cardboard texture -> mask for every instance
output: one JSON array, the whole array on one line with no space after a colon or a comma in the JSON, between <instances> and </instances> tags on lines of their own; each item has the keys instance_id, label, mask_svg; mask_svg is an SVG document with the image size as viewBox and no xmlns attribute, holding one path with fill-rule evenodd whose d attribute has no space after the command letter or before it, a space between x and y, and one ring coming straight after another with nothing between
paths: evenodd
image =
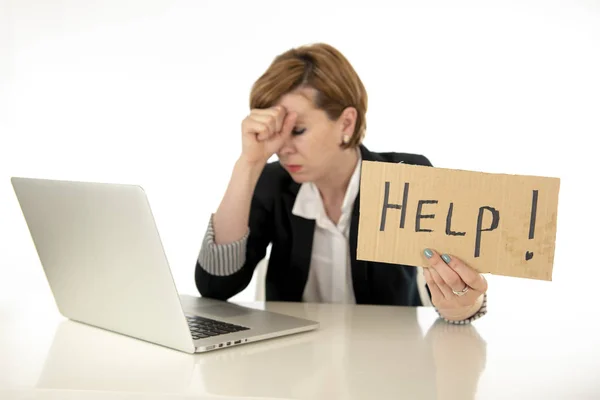
<instances>
[{"instance_id":1,"label":"cardboard texture","mask_svg":"<svg viewBox=\"0 0 600 400\"><path fill-rule=\"evenodd\" d=\"M459 257L468 265L483 273L551 281L555 249L560 178L499 174L392 163L363 161L360 189L360 211L357 258L361 260L428 267L423 251L427 248Z\"/></svg>"}]
</instances>

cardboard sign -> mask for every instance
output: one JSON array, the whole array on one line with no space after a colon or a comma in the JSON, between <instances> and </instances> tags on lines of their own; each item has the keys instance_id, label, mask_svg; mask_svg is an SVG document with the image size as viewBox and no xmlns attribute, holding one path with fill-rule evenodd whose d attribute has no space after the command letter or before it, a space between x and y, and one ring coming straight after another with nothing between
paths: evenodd
<instances>
[{"instance_id":1,"label":"cardboard sign","mask_svg":"<svg viewBox=\"0 0 600 400\"><path fill-rule=\"evenodd\" d=\"M363 161L360 191L360 212L357 257L362 260L428 267L422 251L427 248L457 256L471 267L483 273L552 281L560 179L555 178L487 173L403 164Z\"/></svg>"}]
</instances>

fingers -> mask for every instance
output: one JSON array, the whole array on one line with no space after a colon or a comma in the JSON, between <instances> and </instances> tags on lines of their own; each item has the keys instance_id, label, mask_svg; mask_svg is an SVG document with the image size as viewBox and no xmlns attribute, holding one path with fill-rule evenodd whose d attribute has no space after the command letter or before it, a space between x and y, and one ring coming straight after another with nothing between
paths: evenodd
<instances>
[{"instance_id":1,"label":"fingers","mask_svg":"<svg viewBox=\"0 0 600 400\"><path fill-rule=\"evenodd\" d=\"M266 126L266 131L267 135L264 138L258 131L258 139L263 140L268 138L279 132L277 127L277 123L276 118L270 115L252 115L251 117L252 121L259 123Z\"/></svg>"},{"instance_id":2,"label":"fingers","mask_svg":"<svg viewBox=\"0 0 600 400\"><path fill-rule=\"evenodd\" d=\"M289 113L287 111L284 106L276 106L271 110L274 114L276 124L276 128L275 132L278 133L282 131L283 123L284 125L284 120Z\"/></svg>"},{"instance_id":3,"label":"fingers","mask_svg":"<svg viewBox=\"0 0 600 400\"><path fill-rule=\"evenodd\" d=\"M286 137L290 135L295 125L297 117L297 115L295 112L291 112L286 115L281 129L281 136Z\"/></svg>"},{"instance_id":4,"label":"fingers","mask_svg":"<svg viewBox=\"0 0 600 400\"><path fill-rule=\"evenodd\" d=\"M487 281L484 276L477 271L472 268L468 267L463 261L458 258L454 256L449 255L445 255L447 258L447 264L460 278L460 279L470 287L482 293L487 291L488 286Z\"/></svg>"},{"instance_id":5,"label":"fingers","mask_svg":"<svg viewBox=\"0 0 600 400\"><path fill-rule=\"evenodd\" d=\"M291 127L285 125L283 120L287 121L291 113L287 113L285 108L281 106L277 106L266 109L254 109L244 122L245 123L244 130L249 133L253 133L257 135L257 140L262 141L267 140L280 133L284 133L282 129L285 128L291 132L295 119L291 123Z\"/></svg>"},{"instance_id":6,"label":"fingers","mask_svg":"<svg viewBox=\"0 0 600 400\"><path fill-rule=\"evenodd\" d=\"M424 274L427 281L433 296L433 291L437 291L440 298L442 299L451 300L454 295L450 287L445 283L443 279L437 271L432 268L428 268L430 269L425 269Z\"/></svg>"},{"instance_id":7,"label":"fingers","mask_svg":"<svg viewBox=\"0 0 600 400\"><path fill-rule=\"evenodd\" d=\"M286 116L281 131L277 134L273 136L273 138L269 144L273 152L277 152L290 136L295 124L296 120L296 113L291 113Z\"/></svg>"},{"instance_id":8,"label":"fingers","mask_svg":"<svg viewBox=\"0 0 600 400\"><path fill-rule=\"evenodd\" d=\"M272 131L269 125L266 123L256 120L252 118L246 118L243 123L243 130L245 133L256 134L257 140L262 141L267 139L272 136Z\"/></svg>"},{"instance_id":9,"label":"fingers","mask_svg":"<svg viewBox=\"0 0 600 400\"><path fill-rule=\"evenodd\" d=\"M428 260L429 264L432 269L432 274L435 278L437 274L442 279L443 283L453 290L458 291L465 289L467 283L463 281L460 275L447 264L438 253L430 249L426 249L424 253Z\"/></svg>"},{"instance_id":10,"label":"fingers","mask_svg":"<svg viewBox=\"0 0 600 400\"><path fill-rule=\"evenodd\" d=\"M272 107L264 109L255 109L251 110L251 116L264 117L271 117L275 120L276 127L275 132L280 132L282 124L287 112L286 108L280 105L277 105Z\"/></svg>"},{"instance_id":11,"label":"fingers","mask_svg":"<svg viewBox=\"0 0 600 400\"><path fill-rule=\"evenodd\" d=\"M423 272L424 274L425 280L429 289L431 293L432 299L433 299L435 303L437 299L444 299L445 297L438 286L435 282L433 278L429 269L430 268L424 268Z\"/></svg>"},{"instance_id":12,"label":"fingers","mask_svg":"<svg viewBox=\"0 0 600 400\"><path fill-rule=\"evenodd\" d=\"M271 129L271 134L279 133L282 127L284 118L285 118L287 113L285 108L281 106L276 106L266 109L258 109L252 110L250 117L255 120L262 122L268 125Z\"/></svg>"}]
</instances>

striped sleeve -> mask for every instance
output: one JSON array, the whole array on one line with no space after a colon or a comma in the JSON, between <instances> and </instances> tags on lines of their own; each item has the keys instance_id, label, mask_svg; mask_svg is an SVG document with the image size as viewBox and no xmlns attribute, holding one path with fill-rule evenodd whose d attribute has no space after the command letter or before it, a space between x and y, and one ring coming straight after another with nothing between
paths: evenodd
<instances>
[{"instance_id":1,"label":"striped sleeve","mask_svg":"<svg viewBox=\"0 0 600 400\"><path fill-rule=\"evenodd\" d=\"M446 322L450 324L460 325L464 325L469 324L487 314L487 292L485 292L483 300L482 305L476 313L470 317L466 319L457 321L449 320L445 318L441 315L437 309L438 316Z\"/></svg>"},{"instance_id":2,"label":"striped sleeve","mask_svg":"<svg viewBox=\"0 0 600 400\"><path fill-rule=\"evenodd\" d=\"M246 252L246 246L249 234L249 229L242 238L235 242L224 244L219 244L215 243L214 238L213 215L211 215L198 258L198 261L201 267L210 274L218 276L226 276L234 274L241 269L245 262Z\"/></svg>"}]
</instances>

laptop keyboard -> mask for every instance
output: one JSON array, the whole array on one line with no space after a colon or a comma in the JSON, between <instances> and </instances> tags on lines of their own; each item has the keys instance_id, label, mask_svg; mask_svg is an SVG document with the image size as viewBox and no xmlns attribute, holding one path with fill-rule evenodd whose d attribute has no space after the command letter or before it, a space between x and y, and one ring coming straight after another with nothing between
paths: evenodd
<instances>
[{"instance_id":1,"label":"laptop keyboard","mask_svg":"<svg viewBox=\"0 0 600 400\"><path fill-rule=\"evenodd\" d=\"M194 340L241 331L250 329L249 328L232 324L206 318L203 317L187 315L186 318Z\"/></svg>"}]
</instances>

